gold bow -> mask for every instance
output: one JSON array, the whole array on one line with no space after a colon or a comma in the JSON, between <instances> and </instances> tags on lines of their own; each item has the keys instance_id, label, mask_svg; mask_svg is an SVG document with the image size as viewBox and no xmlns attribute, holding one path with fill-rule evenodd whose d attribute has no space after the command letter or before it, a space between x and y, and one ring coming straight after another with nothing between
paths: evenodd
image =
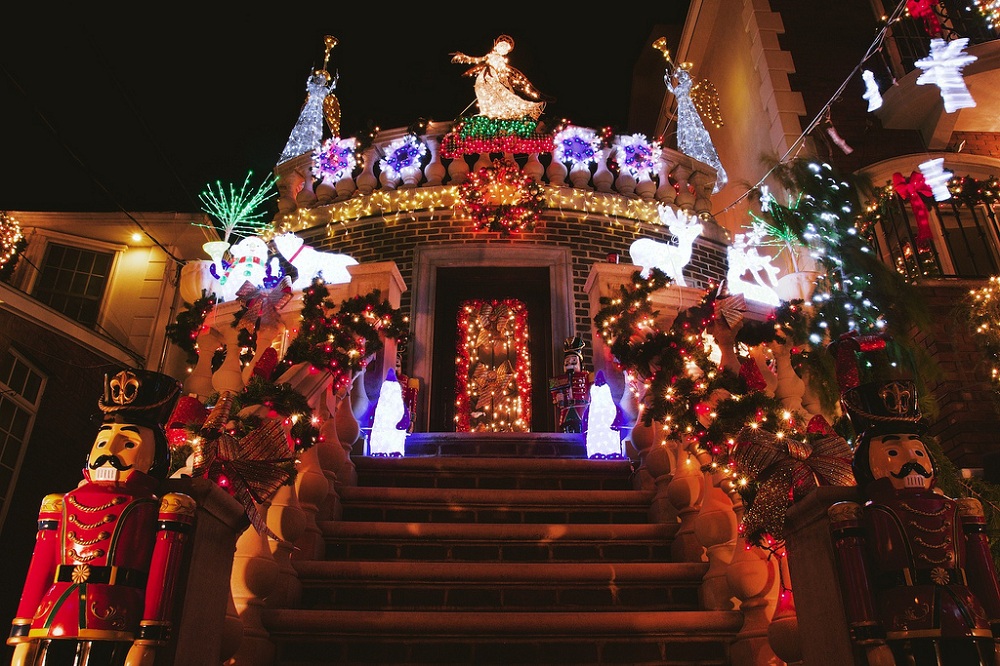
<instances>
[{"instance_id":1,"label":"gold bow","mask_svg":"<svg viewBox=\"0 0 1000 666\"><path fill-rule=\"evenodd\" d=\"M855 486L851 464L852 452L846 440L835 434L812 442L778 436L766 430L746 426L739 432L731 457L738 470L756 484L756 492L743 519L744 536L751 542L762 542L766 534L782 541L786 510L795 502L822 485L833 486Z\"/></svg>"},{"instance_id":2,"label":"gold bow","mask_svg":"<svg viewBox=\"0 0 1000 666\"><path fill-rule=\"evenodd\" d=\"M194 447L192 473L194 477L207 476L229 492L244 506L247 517L257 531L275 539L279 538L267 527L265 519L257 509L257 505L269 501L281 486L294 476L294 459L291 455L287 437L280 421L273 419L264 419L263 423L239 440L224 430L233 401L233 393L227 392L222 395L203 425L198 442Z\"/></svg>"},{"instance_id":3,"label":"gold bow","mask_svg":"<svg viewBox=\"0 0 1000 666\"><path fill-rule=\"evenodd\" d=\"M235 294L243 305L245 309L236 325L237 329L255 330L259 319L263 328L281 323L280 312L292 298L291 281L290 276L285 276L273 289L259 289L247 280Z\"/></svg>"}]
</instances>

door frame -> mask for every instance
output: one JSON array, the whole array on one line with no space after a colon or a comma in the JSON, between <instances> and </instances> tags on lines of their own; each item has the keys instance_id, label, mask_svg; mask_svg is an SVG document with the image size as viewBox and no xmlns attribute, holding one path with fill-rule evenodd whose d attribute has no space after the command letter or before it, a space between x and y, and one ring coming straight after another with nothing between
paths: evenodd
<instances>
[{"instance_id":1,"label":"door frame","mask_svg":"<svg viewBox=\"0 0 1000 666\"><path fill-rule=\"evenodd\" d=\"M412 304L412 336L408 344L409 376L421 380L416 431L427 432L433 366L435 301L437 290L437 268L486 266L509 267L547 267L549 271L551 337L553 345L559 347L552 350L552 366L534 380L547 382L548 378L561 371L563 340L572 335L575 309L572 274L572 254L570 248L541 245L522 245L518 243L464 243L451 245L417 246L414 252Z\"/></svg>"}]
</instances>

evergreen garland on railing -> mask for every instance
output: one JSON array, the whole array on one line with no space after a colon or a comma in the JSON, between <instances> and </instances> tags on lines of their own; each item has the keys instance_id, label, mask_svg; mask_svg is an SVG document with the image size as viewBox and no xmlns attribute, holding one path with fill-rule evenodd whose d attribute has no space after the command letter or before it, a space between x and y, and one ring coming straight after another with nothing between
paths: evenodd
<instances>
[{"instance_id":1,"label":"evergreen garland on railing","mask_svg":"<svg viewBox=\"0 0 1000 666\"><path fill-rule=\"evenodd\" d=\"M214 293L209 294L203 288L202 296L193 303L185 303L186 309L180 312L173 323L166 325L166 337L186 353L186 362L190 365L195 365L198 360L198 354L197 339L208 314L215 306L218 300Z\"/></svg>"}]
</instances>

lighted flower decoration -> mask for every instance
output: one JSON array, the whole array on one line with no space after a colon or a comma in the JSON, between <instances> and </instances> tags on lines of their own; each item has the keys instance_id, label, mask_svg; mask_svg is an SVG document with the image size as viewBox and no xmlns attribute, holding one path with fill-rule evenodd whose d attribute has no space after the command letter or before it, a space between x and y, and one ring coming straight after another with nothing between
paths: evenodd
<instances>
[{"instance_id":1,"label":"lighted flower decoration","mask_svg":"<svg viewBox=\"0 0 1000 666\"><path fill-rule=\"evenodd\" d=\"M515 162L495 160L492 166L484 167L471 174L459 188L459 201L465 207L475 223L476 229L497 232L505 236L533 229L545 202L541 185L533 178L523 173Z\"/></svg>"},{"instance_id":2,"label":"lighted flower decoration","mask_svg":"<svg viewBox=\"0 0 1000 666\"><path fill-rule=\"evenodd\" d=\"M313 154L313 160L312 173L317 178L323 178L336 182L351 174L357 165L357 138L346 138L332 137L324 142Z\"/></svg>"},{"instance_id":3,"label":"lighted flower decoration","mask_svg":"<svg viewBox=\"0 0 1000 666\"><path fill-rule=\"evenodd\" d=\"M427 147L418 137L412 134L408 134L391 142L385 149L385 156L379 163L381 170L391 178L399 178L403 169L418 167L422 159L427 153Z\"/></svg>"},{"instance_id":4,"label":"lighted flower decoration","mask_svg":"<svg viewBox=\"0 0 1000 666\"><path fill-rule=\"evenodd\" d=\"M650 142L644 134L636 133L637 134L619 136L615 142L615 158L622 171L627 173L633 177L638 177L644 173L652 173L661 159L662 149L658 142Z\"/></svg>"},{"instance_id":5,"label":"lighted flower decoration","mask_svg":"<svg viewBox=\"0 0 1000 666\"><path fill-rule=\"evenodd\" d=\"M571 168L575 168L595 163L601 148L601 139L593 129L569 126L556 134L554 138L554 149L553 154L555 159L560 162L568 163Z\"/></svg>"}]
</instances>

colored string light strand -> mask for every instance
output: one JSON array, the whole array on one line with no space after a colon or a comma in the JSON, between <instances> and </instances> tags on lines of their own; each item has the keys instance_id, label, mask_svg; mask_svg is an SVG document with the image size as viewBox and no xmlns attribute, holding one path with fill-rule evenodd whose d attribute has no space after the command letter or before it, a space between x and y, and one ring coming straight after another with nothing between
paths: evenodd
<instances>
[{"instance_id":1,"label":"colored string light strand","mask_svg":"<svg viewBox=\"0 0 1000 666\"><path fill-rule=\"evenodd\" d=\"M801 149L804 139L812 133L828 116L832 106L840 97L854 76L863 68L864 64L880 50L889 27L900 18L906 8L906 0L901 0L893 12L878 31L874 39L861 60L853 69L818 113L779 159L758 181L755 186L749 189L720 211L713 213L713 216L724 214L739 204L754 191L759 189L767 178L795 152Z\"/></svg>"}]
</instances>

